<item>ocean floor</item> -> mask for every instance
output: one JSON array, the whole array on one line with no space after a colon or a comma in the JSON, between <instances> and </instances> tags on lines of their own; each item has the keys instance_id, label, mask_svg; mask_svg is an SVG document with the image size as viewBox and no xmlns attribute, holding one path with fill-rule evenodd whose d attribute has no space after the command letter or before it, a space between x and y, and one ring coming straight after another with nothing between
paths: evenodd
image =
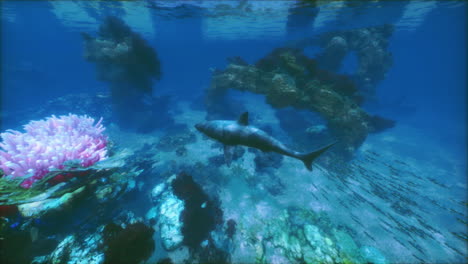
<instances>
[{"instance_id":1,"label":"ocean floor","mask_svg":"<svg viewBox=\"0 0 468 264\"><path fill-rule=\"evenodd\" d=\"M462 261L466 255L466 226L463 222L466 217L466 207L463 203L467 185L463 182L464 166L462 161L456 160L416 129L398 124L395 128L379 134L371 135L358 152L355 159L348 164L333 164L331 169L327 169L318 163L312 172L307 171L300 161L284 157L280 167L259 172L254 165L255 153L247 152L229 167L220 163L217 175L200 180L208 185L210 181L216 182L216 188L205 187L216 192L219 197L225 220L236 219L237 232L229 246L232 263L243 263L255 261L261 263L289 263L304 260L308 263L357 262L388 263L415 263L422 262L453 263ZM192 110L187 102L180 102L178 113L174 118L177 123L187 124L192 133L196 134L196 141L186 145L187 153L182 159L173 151L157 153L159 160L175 160L188 164L210 164L210 157L222 155L222 148L195 131L194 124L204 121L205 112ZM254 101L244 105L254 117L250 124L275 126L277 120L272 109L266 105ZM157 141L159 137L136 136L127 143L137 149L142 144ZM188 254L177 251L168 253L172 259L182 259ZM272 185L276 185L280 190L271 192ZM439 179L453 178L445 183Z\"/></svg>"},{"instance_id":2,"label":"ocean floor","mask_svg":"<svg viewBox=\"0 0 468 264\"><path fill-rule=\"evenodd\" d=\"M120 224L127 227L139 222L149 223L154 230L155 249L144 263L154 263L164 258L170 258L174 263L211 261L215 263L454 263L465 261L468 255L466 247L466 183L463 179L467 165L416 129L401 124L382 133L371 135L357 153L355 159L348 163L319 159L310 173L301 162L290 158L268 157L270 166L259 166L259 156L266 157L254 151L237 149L238 156L229 167L224 163L222 146L198 133L193 125L204 120L206 112L192 109L190 102L180 101L171 111L176 124L186 124L186 129L142 134L121 131L115 124L107 124L107 133L114 146L114 155L127 155L127 164L118 172L94 185L97 199L101 207L118 206ZM66 259L70 263L81 263L84 259L90 263L103 263L104 255L102 248L91 245L103 243L106 228L101 225L89 228L80 243L76 242L77 232L70 231L54 236L61 241L52 254L36 257L36 263L59 263ZM288 135L279 128L273 109L254 98L243 105L251 114L251 125L274 127L272 133L283 139ZM187 220L206 213L209 218L201 220L202 226L208 222L212 223L194 240L188 239ZM195 202L183 196L177 186L181 182L193 189L201 199ZM187 177L184 181L175 175L182 171L194 178L194 183ZM187 207L196 206L191 216ZM200 239L200 246L192 247L190 243L196 243Z\"/></svg>"}]
</instances>

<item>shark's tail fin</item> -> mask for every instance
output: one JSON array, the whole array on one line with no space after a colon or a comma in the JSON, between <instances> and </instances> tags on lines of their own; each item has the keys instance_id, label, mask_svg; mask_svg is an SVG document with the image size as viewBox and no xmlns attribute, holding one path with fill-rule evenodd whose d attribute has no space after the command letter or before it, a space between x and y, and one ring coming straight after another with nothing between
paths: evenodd
<instances>
[{"instance_id":1,"label":"shark's tail fin","mask_svg":"<svg viewBox=\"0 0 468 264\"><path fill-rule=\"evenodd\" d=\"M300 158L303 162L307 169L310 171L312 170L312 162L319 156L324 152L334 145L337 142L334 142L330 144L317 150L307 154L305 154Z\"/></svg>"}]
</instances>

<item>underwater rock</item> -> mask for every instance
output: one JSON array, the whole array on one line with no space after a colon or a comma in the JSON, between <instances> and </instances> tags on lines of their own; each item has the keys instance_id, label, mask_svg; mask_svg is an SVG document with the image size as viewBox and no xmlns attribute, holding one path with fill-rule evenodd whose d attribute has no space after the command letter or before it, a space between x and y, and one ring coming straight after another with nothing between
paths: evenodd
<instances>
[{"instance_id":1,"label":"underwater rock","mask_svg":"<svg viewBox=\"0 0 468 264\"><path fill-rule=\"evenodd\" d=\"M105 226L103 233L103 238L106 245L106 249L104 252L104 264L115 264L138 263L149 258L154 250L155 248L155 244L153 238L152 238L154 231L153 229L140 222L127 225L123 228L115 223L111 223Z\"/></svg>"},{"instance_id":2,"label":"underwater rock","mask_svg":"<svg viewBox=\"0 0 468 264\"><path fill-rule=\"evenodd\" d=\"M140 132L147 132L152 131L155 127L154 120L157 120L152 104L148 100L152 101L152 94L153 90L152 85L153 79L159 80L161 75L160 64L156 51L138 34L132 31L130 27L126 25L124 21L119 18L112 16L108 16L100 26L97 37L93 37L86 33L82 33L84 41L84 58L88 61L96 63L97 76L99 80L108 82L110 85L112 104L120 125L124 128L135 129ZM127 110L132 108L132 112Z\"/></svg>"},{"instance_id":3,"label":"underwater rock","mask_svg":"<svg viewBox=\"0 0 468 264\"><path fill-rule=\"evenodd\" d=\"M170 258L165 258L160 260L155 264L174 264Z\"/></svg>"},{"instance_id":4,"label":"underwater rock","mask_svg":"<svg viewBox=\"0 0 468 264\"><path fill-rule=\"evenodd\" d=\"M182 231L182 223L180 220L180 215L184 209L184 201L177 199L175 195L167 194L163 202L160 206L160 210L158 218L159 226L161 234L162 243L165 249L169 251L173 250L177 248L183 243L184 237Z\"/></svg>"},{"instance_id":5,"label":"underwater rock","mask_svg":"<svg viewBox=\"0 0 468 264\"><path fill-rule=\"evenodd\" d=\"M176 178L175 174L164 182L157 185L151 190L151 197L152 201L156 206L150 209L146 215L147 219L155 221L155 226L159 227L162 244L165 250L171 251L176 249L181 246L184 239L182 232L182 223L180 215L184 209L185 204L184 201L175 196L172 189L171 182Z\"/></svg>"},{"instance_id":6,"label":"underwater rock","mask_svg":"<svg viewBox=\"0 0 468 264\"><path fill-rule=\"evenodd\" d=\"M334 36L327 42L322 53L317 56L317 60L321 66L325 69L330 70L336 72L340 69L342 62L348 52L348 44L345 38L341 36Z\"/></svg>"},{"instance_id":7,"label":"underwater rock","mask_svg":"<svg viewBox=\"0 0 468 264\"><path fill-rule=\"evenodd\" d=\"M101 246L102 237L100 233L96 233L88 236L85 238L80 238L75 235L70 235L63 239L54 251L49 255L46 263L58 264L61 263L77 264L81 263L100 264L104 263L104 253L100 250Z\"/></svg>"},{"instance_id":8,"label":"underwater rock","mask_svg":"<svg viewBox=\"0 0 468 264\"><path fill-rule=\"evenodd\" d=\"M386 25L373 27L353 29L344 31L328 32L318 37L318 44L323 47L323 51L317 57L320 66L326 69L336 72L338 71L345 56L351 52L356 53L358 64L358 68L356 71L356 78L362 93L368 97L374 95L377 84L384 79L387 72L393 64L393 60L392 55L388 48L389 39L392 35L394 30L394 25Z\"/></svg>"},{"instance_id":9,"label":"underwater rock","mask_svg":"<svg viewBox=\"0 0 468 264\"><path fill-rule=\"evenodd\" d=\"M239 87L239 89L243 89L248 91L256 86L251 84L259 77L259 73L258 69L252 66L240 66L232 63L227 66L230 72L225 75L219 70L213 72L211 85L206 89L206 96L204 100L207 112L206 120L226 120L238 118L238 114L246 111L242 101L234 98L228 98L228 89L219 89L217 83L223 87ZM249 86L244 89L243 86Z\"/></svg>"},{"instance_id":10,"label":"underwater rock","mask_svg":"<svg viewBox=\"0 0 468 264\"><path fill-rule=\"evenodd\" d=\"M376 255L375 260L379 261L379 254L378 250L372 250L367 247L359 248L356 242L347 232L334 225L324 212L317 213L309 210L297 207L291 207L278 213L273 217L258 219L245 218L237 228L239 231L235 238L236 246L231 254L233 263L249 263L255 261L259 263L360 263L373 262L372 257Z\"/></svg>"},{"instance_id":11,"label":"underwater rock","mask_svg":"<svg viewBox=\"0 0 468 264\"><path fill-rule=\"evenodd\" d=\"M172 181L171 185L176 196L185 202L185 206L181 216L183 224L182 229L182 233L184 237L184 244L191 248L197 248L201 242L209 237L209 233L222 223L223 214L219 206L219 201L208 196L199 185L195 182L191 176L183 172L182 172Z\"/></svg>"},{"instance_id":12,"label":"underwater rock","mask_svg":"<svg viewBox=\"0 0 468 264\"><path fill-rule=\"evenodd\" d=\"M151 196L153 203L157 203L156 204L160 201L160 197L164 191L168 188L168 184L175 178L174 174L173 176L169 177L169 179L165 182L159 184L154 187L151 191Z\"/></svg>"},{"instance_id":13,"label":"underwater rock","mask_svg":"<svg viewBox=\"0 0 468 264\"><path fill-rule=\"evenodd\" d=\"M111 174L107 180L101 184L95 186L94 195L98 203L105 204L111 201L115 201L136 190L137 185L136 178L143 172L140 170L136 172L134 168L123 173L122 171Z\"/></svg>"},{"instance_id":14,"label":"underwater rock","mask_svg":"<svg viewBox=\"0 0 468 264\"><path fill-rule=\"evenodd\" d=\"M300 109L307 109L318 113L325 119L330 132L339 142L337 149L339 154L347 158L351 157L356 149L362 144L372 129L370 125L370 115L359 106L360 102L359 90L352 80L346 76L327 71L319 68L316 61L305 56L300 50L284 48L277 48L254 65L229 64L225 70L213 74L211 85L207 92L208 105L219 103L215 101L224 95L228 89L233 89L266 95L266 102L276 108L281 108L290 106Z\"/></svg>"},{"instance_id":15,"label":"underwater rock","mask_svg":"<svg viewBox=\"0 0 468 264\"><path fill-rule=\"evenodd\" d=\"M185 245L192 249L199 248L200 243L210 237L210 232L216 228L216 226L222 223L222 212L219 208L217 202L208 196L197 183L193 181L192 177L184 173L169 177L166 181L155 186L151 192L151 199L156 206L149 210L146 216L148 220L153 220L159 228L163 247L168 251L173 251L183 245Z\"/></svg>"},{"instance_id":16,"label":"underwater rock","mask_svg":"<svg viewBox=\"0 0 468 264\"><path fill-rule=\"evenodd\" d=\"M375 115L371 116L370 117L370 125L372 129L371 133L377 133L393 127L395 126L396 122L397 121L392 120L382 117Z\"/></svg>"},{"instance_id":17,"label":"underwater rock","mask_svg":"<svg viewBox=\"0 0 468 264\"><path fill-rule=\"evenodd\" d=\"M236 232L236 227L237 223L233 219L229 219L226 224L226 231L225 231L228 238L232 239Z\"/></svg>"},{"instance_id":18,"label":"underwater rock","mask_svg":"<svg viewBox=\"0 0 468 264\"><path fill-rule=\"evenodd\" d=\"M95 38L86 33L82 33L83 38L85 43L84 56L86 60L96 63L98 72L99 79L112 82L126 81L133 84L133 89L138 89L143 92L147 93L152 91L151 82L152 78L159 79L161 75L160 64L157 54L153 48L138 34L132 31L130 27L125 24L123 20L113 16L108 16L100 26L98 32L98 37ZM121 94L131 91L114 91Z\"/></svg>"},{"instance_id":19,"label":"underwater rock","mask_svg":"<svg viewBox=\"0 0 468 264\"><path fill-rule=\"evenodd\" d=\"M136 218L132 212L125 211L116 217L113 222L97 227L92 233L84 232L79 232L69 235L62 240L49 256L48 254L46 263L70 263L74 264L85 263L101 264L108 263L137 263L153 251L154 247L154 242L152 239L152 229L146 226L142 223L140 218ZM120 254L125 254L132 259L122 257ZM133 253L128 253L130 248ZM118 262L123 259L126 262ZM131 248L136 245L138 248ZM126 250L121 250L123 246ZM116 256L120 259L115 259Z\"/></svg>"},{"instance_id":20,"label":"underwater rock","mask_svg":"<svg viewBox=\"0 0 468 264\"><path fill-rule=\"evenodd\" d=\"M235 57L231 57L227 58L228 63L233 64L239 65L246 66L249 64L245 61L239 56L233 56Z\"/></svg>"},{"instance_id":21,"label":"underwater rock","mask_svg":"<svg viewBox=\"0 0 468 264\"><path fill-rule=\"evenodd\" d=\"M339 241L339 246L341 251L346 255L348 259L354 262L362 263L363 261L362 257L360 254L359 247L349 234L342 230L333 230L333 234L336 240Z\"/></svg>"},{"instance_id":22,"label":"underwater rock","mask_svg":"<svg viewBox=\"0 0 468 264\"><path fill-rule=\"evenodd\" d=\"M54 237L45 236L41 234L38 228L32 222L34 221L27 221L27 223L22 224L17 220L13 220L14 218L9 219L1 217L0 220L0 263L5 264L24 264L34 262L35 256L49 254L58 244Z\"/></svg>"},{"instance_id":23,"label":"underwater rock","mask_svg":"<svg viewBox=\"0 0 468 264\"><path fill-rule=\"evenodd\" d=\"M193 263L205 263L210 264L208 263L217 264L226 264L230 263L229 260L229 253L216 247L210 240L206 241L207 243L201 247L196 251L196 255L194 259L192 259Z\"/></svg>"}]
</instances>

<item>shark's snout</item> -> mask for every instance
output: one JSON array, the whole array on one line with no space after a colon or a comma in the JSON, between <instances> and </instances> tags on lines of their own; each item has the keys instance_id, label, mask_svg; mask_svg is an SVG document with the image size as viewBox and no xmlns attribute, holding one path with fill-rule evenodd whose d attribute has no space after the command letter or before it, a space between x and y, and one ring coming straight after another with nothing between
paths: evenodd
<instances>
[{"instance_id":1,"label":"shark's snout","mask_svg":"<svg viewBox=\"0 0 468 264\"><path fill-rule=\"evenodd\" d=\"M202 124L198 123L199 124L195 124L195 128L199 131L202 132Z\"/></svg>"}]
</instances>

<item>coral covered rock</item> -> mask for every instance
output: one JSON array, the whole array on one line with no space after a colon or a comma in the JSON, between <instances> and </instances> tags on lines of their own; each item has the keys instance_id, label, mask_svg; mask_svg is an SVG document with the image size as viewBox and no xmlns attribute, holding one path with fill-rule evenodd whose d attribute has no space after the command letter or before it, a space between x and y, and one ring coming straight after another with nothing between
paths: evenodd
<instances>
[{"instance_id":1,"label":"coral covered rock","mask_svg":"<svg viewBox=\"0 0 468 264\"><path fill-rule=\"evenodd\" d=\"M97 76L98 79L109 83L111 92L114 111L122 127L132 129L136 129L142 132L148 132L154 129L155 114L151 106L145 101L152 96L154 79L159 80L161 75L160 64L156 51L150 46L144 38L134 31L119 18L112 16L108 16L100 26L96 38L83 32L84 44L84 58L88 61L92 62L96 64Z\"/></svg>"},{"instance_id":2,"label":"coral covered rock","mask_svg":"<svg viewBox=\"0 0 468 264\"><path fill-rule=\"evenodd\" d=\"M265 95L267 103L276 108L282 108L290 106L300 109L306 109L319 113L326 121L331 134L338 139L341 152L348 159L364 141L368 133L376 131L372 124L376 124L375 120L382 120L371 116L360 107L360 99L357 87L352 80L345 75L341 75L319 68L316 61L305 56L300 50L284 48L278 48L260 60L255 65L236 64L236 59L223 71L218 71L214 73L211 86L208 92L208 111L215 108L210 106L215 105L220 95L230 88Z\"/></svg>"},{"instance_id":3,"label":"coral covered rock","mask_svg":"<svg viewBox=\"0 0 468 264\"><path fill-rule=\"evenodd\" d=\"M317 58L321 67L334 71L338 71L345 56L351 52L355 52L358 60L358 65L355 76L363 94L366 96L373 96L375 92L377 84L384 79L387 72L393 64L393 60L392 55L388 48L389 39L393 33L394 27L391 25L384 25L375 27L361 28L349 30L330 32L321 35L318 39L318 43L324 50L319 54Z\"/></svg>"},{"instance_id":4,"label":"coral covered rock","mask_svg":"<svg viewBox=\"0 0 468 264\"><path fill-rule=\"evenodd\" d=\"M103 231L104 237L104 241L106 245L104 264L115 264L138 263L149 258L154 250L155 248L155 243L152 237L154 232L152 228L140 222L128 224L125 228L123 228L117 224L111 223L106 226Z\"/></svg>"},{"instance_id":5,"label":"coral covered rock","mask_svg":"<svg viewBox=\"0 0 468 264\"><path fill-rule=\"evenodd\" d=\"M161 74L160 65L157 54L153 48L138 34L134 32L121 19L111 16L106 18L102 25L99 27L98 37L95 38L85 33L82 34L85 41L85 45L84 56L87 61L95 62L98 66L98 75L99 79L111 82L127 81L134 84L133 89L138 89L144 92L150 92L152 88L150 83L152 78L159 79Z\"/></svg>"},{"instance_id":6,"label":"coral covered rock","mask_svg":"<svg viewBox=\"0 0 468 264\"><path fill-rule=\"evenodd\" d=\"M147 219L155 222L155 226L160 230L161 242L165 250L171 251L176 249L181 246L184 238L182 232L182 221L180 220L180 216L185 207L184 201L175 196L172 189L171 182L176 178L173 176L166 181L155 186L151 192L151 197L155 207L151 208L146 215Z\"/></svg>"},{"instance_id":7,"label":"coral covered rock","mask_svg":"<svg viewBox=\"0 0 468 264\"><path fill-rule=\"evenodd\" d=\"M104 264L110 263L114 264L125 263L138 263L149 258L155 248L155 244L152 237L154 232L152 228L141 222L141 219L135 217L133 213L127 211L118 216L116 220L98 227L90 233L86 232L77 233L69 235L62 240L57 246L41 263L66 263L77 264L81 263Z\"/></svg>"},{"instance_id":8,"label":"coral covered rock","mask_svg":"<svg viewBox=\"0 0 468 264\"><path fill-rule=\"evenodd\" d=\"M163 202L160 206L159 217L159 226L163 245L166 250L173 250L179 247L182 243L184 238L182 232L182 224L183 224L180 220L180 215L184 209L184 202L173 195L167 194Z\"/></svg>"},{"instance_id":9,"label":"coral covered rock","mask_svg":"<svg viewBox=\"0 0 468 264\"><path fill-rule=\"evenodd\" d=\"M209 233L218 225L222 223L222 212L217 201L209 197L203 190L200 185L195 182L191 176L185 173L180 173L175 180L171 182L174 193L177 197L185 202L185 207L182 213L182 219L183 223L182 232L184 236L184 244L193 248L197 247L201 242L209 237Z\"/></svg>"},{"instance_id":10,"label":"coral covered rock","mask_svg":"<svg viewBox=\"0 0 468 264\"><path fill-rule=\"evenodd\" d=\"M196 182L188 174L180 173L172 176L164 182L154 187L151 193L152 201L157 205L148 212L146 216L150 221L154 221L160 232L163 247L168 251L172 251L183 245L193 248L198 248L201 242L209 238L210 232L214 230L216 226L222 223L222 212L216 200L210 198Z\"/></svg>"}]
</instances>

